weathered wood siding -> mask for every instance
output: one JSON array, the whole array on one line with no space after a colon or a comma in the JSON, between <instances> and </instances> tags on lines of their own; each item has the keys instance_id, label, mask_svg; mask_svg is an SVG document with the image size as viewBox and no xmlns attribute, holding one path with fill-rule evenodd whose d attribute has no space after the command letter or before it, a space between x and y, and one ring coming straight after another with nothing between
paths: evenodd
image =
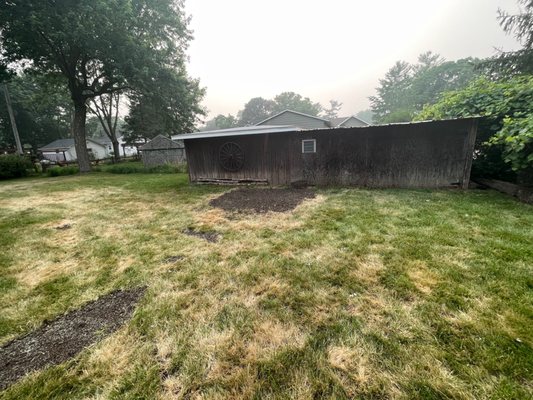
<instances>
[{"instance_id":1,"label":"weathered wood siding","mask_svg":"<svg viewBox=\"0 0 533 400\"><path fill-rule=\"evenodd\" d=\"M477 124L476 119L466 119L410 124L353 128L327 129L295 132L185 140L191 182L213 179L264 180L273 185L282 185L297 181L304 181L316 185L329 185L379 187L445 187L456 184L464 187L468 184ZM220 166L218 153L220 148L226 142L234 142L241 147L245 155L244 167L239 172L227 172ZM316 153L303 154L301 141L305 139L316 139Z\"/></svg>"}]
</instances>

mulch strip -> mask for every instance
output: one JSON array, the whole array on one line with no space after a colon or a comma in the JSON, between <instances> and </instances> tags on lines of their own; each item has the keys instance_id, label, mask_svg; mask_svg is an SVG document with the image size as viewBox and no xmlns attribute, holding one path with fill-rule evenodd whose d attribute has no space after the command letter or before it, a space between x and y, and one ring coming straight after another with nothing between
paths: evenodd
<instances>
[{"instance_id":1,"label":"mulch strip","mask_svg":"<svg viewBox=\"0 0 533 400\"><path fill-rule=\"evenodd\" d=\"M28 373L45 367L59 364L75 356L85 348L95 343L115 331L130 318L137 303L145 292L145 286L131 289L114 291L86 304L80 308L65 314L51 321L47 321L33 332L9 342L0 348L0 390L4 389Z\"/></svg>"},{"instance_id":2,"label":"mulch strip","mask_svg":"<svg viewBox=\"0 0 533 400\"><path fill-rule=\"evenodd\" d=\"M315 198L315 192L309 189L296 189L292 188L282 189L269 189L247 188L243 188L228 192L210 201L210 205L227 211L236 212L250 212L263 213L271 211L278 212L283 212L292 210L305 199L311 198Z\"/></svg>"},{"instance_id":3,"label":"mulch strip","mask_svg":"<svg viewBox=\"0 0 533 400\"><path fill-rule=\"evenodd\" d=\"M219 240L219 236L220 236L217 232L209 231L206 232L196 231L192 229L186 229L182 232L187 235L201 238L211 243L215 243Z\"/></svg>"}]
</instances>

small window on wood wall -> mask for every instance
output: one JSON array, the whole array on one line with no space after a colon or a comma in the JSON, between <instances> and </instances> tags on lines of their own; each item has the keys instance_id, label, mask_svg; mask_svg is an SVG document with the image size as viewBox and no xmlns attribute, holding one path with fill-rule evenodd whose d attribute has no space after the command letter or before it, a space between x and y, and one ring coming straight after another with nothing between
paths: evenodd
<instances>
[{"instance_id":1,"label":"small window on wood wall","mask_svg":"<svg viewBox=\"0 0 533 400\"><path fill-rule=\"evenodd\" d=\"M305 140L302 140L302 153L316 153L316 140L314 139L309 139Z\"/></svg>"}]
</instances>

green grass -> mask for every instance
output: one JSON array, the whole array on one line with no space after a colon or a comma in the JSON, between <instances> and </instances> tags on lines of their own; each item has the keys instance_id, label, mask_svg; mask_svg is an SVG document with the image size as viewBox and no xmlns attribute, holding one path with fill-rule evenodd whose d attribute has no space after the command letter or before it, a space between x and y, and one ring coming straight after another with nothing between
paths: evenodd
<instances>
[{"instance_id":1,"label":"green grass","mask_svg":"<svg viewBox=\"0 0 533 400\"><path fill-rule=\"evenodd\" d=\"M230 214L211 208L207 202L228 188L188 185L186 174L114 174L101 172L88 175L0 182L0 345L67 311L118 287L149 286L131 321L119 331L68 362L30 375L0 394L0 399L145 398L314 398L520 399L533 397L533 208L492 191L467 191L320 189L318 198L306 202L292 212L266 215ZM221 240L215 244L182 233L186 229L220 232ZM72 229L56 230L54 226L70 222ZM184 257L172 264L164 261L175 255Z\"/></svg>"}]
</instances>

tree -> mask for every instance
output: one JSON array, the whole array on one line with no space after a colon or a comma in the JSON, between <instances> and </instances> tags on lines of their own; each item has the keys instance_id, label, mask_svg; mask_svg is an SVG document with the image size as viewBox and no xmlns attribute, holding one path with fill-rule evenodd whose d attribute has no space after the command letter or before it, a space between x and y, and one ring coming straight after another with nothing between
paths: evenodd
<instances>
[{"instance_id":1,"label":"tree","mask_svg":"<svg viewBox=\"0 0 533 400\"><path fill-rule=\"evenodd\" d=\"M160 134L169 137L174 135L193 131L200 115L204 115L205 111L201 108L199 104L205 93L204 89L199 87L199 81L188 78L184 73L170 70L160 70L155 76L153 83L148 87L130 93L130 108L128 116L126 117L125 138L127 142L132 143L152 138Z\"/></svg>"},{"instance_id":2,"label":"tree","mask_svg":"<svg viewBox=\"0 0 533 400\"><path fill-rule=\"evenodd\" d=\"M409 63L402 61L397 61L394 66L389 69L384 78L379 80L380 85L376 90L378 95L369 97L371 104L371 108L377 122L386 122L386 119L391 113L405 110L409 116L411 113L409 100L406 97L411 84L412 78L411 73L412 67Z\"/></svg>"},{"instance_id":3,"label":"tree","mask_svg":"<svg viewBox=\"0 0 533 400\"><path fill-rule=\"evenodd\" d=\"M290 110L299 112L315 116L317 116L322 112L323 108L319 103L313 103L307 96L305 98L298 94L293 92L284 92L274 97L274 104L273 114L281 112L285 110Z\"/></svg>"},{"instance_id":4,"label":"tree","mask_svg":"<svg viewBox=\"0 0 533 400\"><path fill-rule=\"evenodd\" d=\"M492 177L502 179L515 179L516 172L519 179L530 179L533 166L533 135L531 131L531 115L533 115L533 76L518 76L502 81L492 81L486 78L480 78L472 83L467 88L446 93L438 103L427 107L417 116L417 120L432 119L443 119L476 116L483 116L479 124L476 152L477 156L473 166L473 173L479 176ZM533 183L532 179L526 183Z\"/></svg>"},{"instance_id":5,"label":"tree","mask_svg":"<svg viewBox=\"0 0 533 400\"><path fill-rule=\"evenodd\" d=\"M324 113L323 113L325 118L330 120L334 118L338 117L338 113L342 107L343 103L341 103L335 100L330 100L329 103L330 103L330 107L328 109L324 109Z\"/></svg>"},{"instance_id":6,"label":"tree","mask_svg":"<svg viewBox=\"0 0 533 400\"><path fill-rule=\"evenodd\" d=\"M230 114L226 116L219 114L214 118L214 122L216 127L216 129L227 129L231 128L239 126L238 125L238 119L234 116Z\"/></svg>"},{"instance_id":7,"label":"tree","mask_svg":"<svg viewBox=\"0 0 533 400\"><path fill-rule=\"evenodd\" d=\"M508 76L511 74L533 74L533 1L529 0L517 0L520 11L518 14L512 15L501 9L498 10L498 19L504 31L508 34L513 34L518 41L523 45L522 49L510 52L502 52L488 61L488 66L499 76Z\"/></svg>"},{"instance_id":8,"label":"tree","mask_svg":"<svg viewBox=\"0 0 533 400\"><path fill-rule=\"evenodd\" d=\"M22 145L29 145L35 150L50 142L70 135L72 118L72 104L65 86L56 80L51 80L47 77L31 74L22 74L17 76L12 76L8 83L15 117L18 128ZM0 98L0 147L14 147L14 140L3 94Z\"/></svg>"},{"instance_id":9,"label":"tree","mask_svg":"<svg viewBox=\"0 0 533 400\"><path fill-rule=\"evenodd\" d=\"M253 98L245 104L244 109L239 112L239 126L246 126L253 125L267 118L272 115L275 111L276 103L271 100L267 100L261 97Z\"/></svg>"},{"instance_id":10,"label":"tree","mask_svg":"<svg viewBox=\"0 0 533 400\"><path fill-rule=\"evenodd\" d=\"M85 173L91 169L86 144L85 126L88 100L102 95L133 88L146 87L156 82L155 76L161 68L184 72L184 52L191 37L181 2L170 0L149 1L143 0L66 0L44 1L11 0L2 2L0 9L0 19L2 46L0 61L5 65L16 62L42 74L60 76L68 87L74 110L73 132L80 171Z\"/></svg>"},{"instance_id":11,"label":"tree","mask_svg":"<svg viewBox=\"0 0 533 400\"><path fill-rule=\"evenodd\" d=\"M112 93L104 94L96 98L92 98L88 106L89 110L95 115L96 115L106 135L111 141L113 148L113 157L116 162L120 159L120 149L117 134L117 126L119 118L118 116L121 96L121 92L117 91Z\"/></svg>"},{"instance_id":12,"label":"tree","mask_svg":"<svg viewBox=\"0 0 533 400\"><path fill-rule=\"evenodd\" d=\"M437 102L442 93L466 87L469 83L483 73L477 66L480 60L469 58L453 61L446 61L437 54L426 52L419 56L418 63L413 65L399 60L387 73L384 79L380 80L380 85L377 89L377 95L369 98L376 122L386 123L411 121L414 117L425 105Z\"/></svg>"}]
</instances>

